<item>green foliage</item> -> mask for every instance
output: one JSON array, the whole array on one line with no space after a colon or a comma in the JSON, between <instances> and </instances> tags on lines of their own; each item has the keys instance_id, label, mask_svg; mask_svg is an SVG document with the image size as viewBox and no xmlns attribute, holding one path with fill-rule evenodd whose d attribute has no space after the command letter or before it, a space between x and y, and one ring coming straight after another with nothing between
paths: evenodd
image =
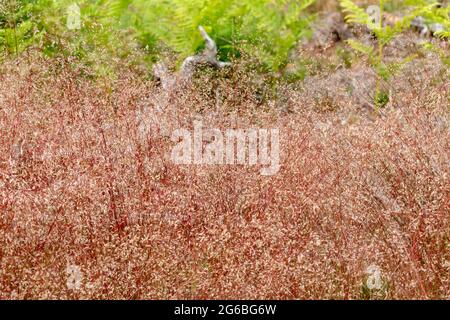
<instances>
[{"instance_id":1,"label":"green foliage","mask_svg":"<svg viewBox=\"0 0 450 320\"><path fill-rule=\"evenodd\" d=\"M352 58L350 50L341 47L337 47L336 52L336 54L340 59L345 67L346 68L350 68L352 65Z\"/></svg>"},{"instance_id":2,"label":"green foliage","mask_svg":"<svg viewBox=\"0 0 450 320\"><path fill-rule=\"evenodd\" d=\"M11 0L4 3L0 6L0 48L3 48L6 54L13 54L17 55L23 51L33 43L42 41L44 35L42 32L42 23L35 16L40 12L39 7L44 7L49 4L52 0Z\"/></svg>"},{"instance_id":3,"label":"green foliage","mask_svg":"<svg viewBox=\"0 0 450 320\"><path fill-rule=\"evenodd\" d=\"M287 64L289 53L299 40L308 35L308 27L312 17L306 10L315 0L80 0L76 2L81 10L82 26L81 30L69 30L66 26L67 7L75 2L71 0L11 0L1 11L0 18L0 47L8 54L18 54L28 48L37 47L47 54L59 52L78 57L87 63L100 67L109 64L108 59L130 55L138 48L145 53L148 61L153 62L161 48L165 48L177 54L179 61L201 50L204 44L197 27L201 24L217 43L222 61L245 53L256 57L265 69L271 71L280 71Z\"/></svg>"},{"instance_id":4,"label":"green foliage","mask_svg":"<svg viewBox=\"0 0 450 320\"><path fill-rule=\"evenodd\" d=\"M386 106L389 101L389 94L386 92L384 91L380 91L376 93L374 100L375 105L378 109L383 108Z\"/></svg>"},{"instance_id":5,"label":"green foliage","mask_svg":"<svg viewBox=\"0 0 450 320\"><path fill-rule=\"evenodd\" d=\"M448 52L449 51L444 50L433 44L429 42L426 42L422 43L422 45L425 50L438 54L441 60L446 66L450 66L450 56Z\"/></svg>"},{"instance_id":6,"label":"green foliage","mask_svg":"<svg viewBox=\"0 0 450 320\"><path fill-rule=\"evenodd\" d=\"M55 37L58 41L59 47L65 54L75 56L85 63L93 67L100 74L112 72L112 68L115 62L120 63L120 58L128 57L131 64L135 62L133 54L136 52L136 43L133 36L125 31L117 28L117 23L106 15L107 5L107 1L78 0L77 4L79 5L81 13L81 29L69 30L66 25L67 19L67 7L72 4L73 0L54 1L54 11L50 19L46 19L52 26L47 30L55 30Z\"/></svg>"},{"instance_id":7,"label":"green foliage","mask_svg":"<svg viewBox=\"0 0 450 320\"><path fill-rule=\"evenodd\" d=\"M289 57L292 50L300 40L310 35L309 24L315 16L307 11L316 0L77 0L5 0L0 3L0 52L4 55L17 55L30 48L42 51L45 55L63 54L67 56L75 56L101 73L108 71L115 60L126 57L131 63L149 64L157 60L160 53L170 52L175 53L180 63L186 57L202 50L204 43L197 26L202 25L208 33L217 43L221 61L243 55L254 57L264 71L280 73L295 65L300 71L299 79L305 75L301 60L292 61ZM383 62L383 47L410 25L413 18L421 14L427 22L439 23L444 28L435 33L444 38L449 36L449 7L436 7L436 2L427 0L380 1L381 12L386 7L404 11L403 18L390 27L373 21L373 17L351 0L340 0L341 6L348 22L368 25L378 40L377 46L368 46L355 40L347 41L351 48L368 57L369 62L381 79L387 79L411 59L389 64ZM67 7L76 2L81 10L81 29L72 30L66 27ZM343 57L348 67L348 57Z\"/></svg>"},{"instance_id":8,"label":"green foliage","mask_svg":"<svg viewBox=\"0 0 450 320\"><path fill-rule=\"evenodd\" d=\"M74 4L74 0L11 0L0 8L0 51L5 55L17 55L28 49L35 49L41 51L46 55L62 54L77 57L86 64L91 66L98 74L111 73L114 59L119 57L130 56L134 53L133 40L126 32L116 29L114 20L105 16L106 1L77 0L81 13L81 28L72 30L67 27L67 11L70 5Z\"/></svg>"},{"instance_id":9,"label":"green foliage","mask_svg":"<svg viewBox=\"0 0 450 320\"><path fill-rule=\"evenodd\" d=\"M442 30L437 30L434 34L444 39L450 39L450 6L444 6L440 7L436 6L431 8L431 9L424 12L423 15L426 21L431 24L439 24L442 26Z\"/></svg>"},{"instance_id":10,"label":"green foliage","mask_svg":"<svg viewBox=\"0 0 450 320\"><path fill-rule=\"evenodd\" d=\"M418 16L433 16L438 4L436 1L410 0L405 1L404 4L408 10L403 14L402 18L397 21L391 26L383 24L383 17L385 2L387 1L380 0L379 3L380 15L378 23L373 22L374 17L370 15L362 8L358 6L351 0L339 0L343 11L346 15L346 22L367 25L377 38L380 46L385 46L396 36L406 29L410 27L412 20Z\"/></svg>"},{"instance_id":11,"label":"green foliage","mask_svg":"<svg viewBox=\"0 0 450 320\"><path fill-rule=\"evenodd\" d=\"M406 0L401 2L404 8L415 8L416 12L420 14L424 18L425 24L429 27L438 24L442 27L442 30L433 31L434 35L438 36L442 38L449 38L450 34L450 8L448 4L444 5L440 5L439 1L431 0Z\"/></svg>"},{"instance_id":12,"label":"green foliage","mask_svg":"<svg viewBox=\"0 0 450 320\"><path fill-rule=\"evenodd\" d=\"M290 0L273 1L262 0L258 1L246 1L246 14L242 20L242 24L240 28L241 38L251 44L248 48L246 52L255 54L263 62L268 65L271 69L276 71L285 66L290 51L300 39L308 35L308 28L311 18L304 14L305 9L311 5L314 1L307 0L299 1Z\"/></svg>"},{"instance_id":13,"label":"green foliage","mask_svg":"<svg viewBox=\"0 0 450 320\"><path fill-rule=\"evenodd\" d=\"M368 45L353 39L347 41L348 45L357 52L367 57L369 63L377 74L377 81L374 102L377 107L381 107L385 105L389 98L387 94L380 89L382 80L387 80L393 75L402 69L408 63L414 59L416 55L409 56L399 61L388 63L384 62L383 48L392 41L395 37L406 29L410 27L411 23L416 17L421 16L432 18L438 15L443 15L445 10L447 17L448 24L448 9L437 9L438 4L436 1L416 0L407 0L403 2L403 6L407 9L402 17L392 25L384 25L383 18L386 1L380 0L377 15L372 16L364 9L355 4L352 0L340 0L341 7L346 16L346 21L350 23L361 24L366 25L375 36L377 40L376 44Z\"/></svg>"},{"instance_id":14,"label":"green foliage","mask_svg":"<svg viewBox=\"0 0 450 320\"><path fill-rule=\"evenodd\" d=\"M202 25L210 35L217 43L222 59L245 52L256 56L269 70L277 71L286 65L289 52L299 40L307 34L311 16L304 12L315 0L127 0L109 0L111 11L115 17L120 19L126 18L128 24L136 33L139 39L149 41L143 45L154 46L159 43L171 49L178 54L180 61L200 50L203 45L203 41L198 31L198 26Z\"/></svg>"}]
</instances>

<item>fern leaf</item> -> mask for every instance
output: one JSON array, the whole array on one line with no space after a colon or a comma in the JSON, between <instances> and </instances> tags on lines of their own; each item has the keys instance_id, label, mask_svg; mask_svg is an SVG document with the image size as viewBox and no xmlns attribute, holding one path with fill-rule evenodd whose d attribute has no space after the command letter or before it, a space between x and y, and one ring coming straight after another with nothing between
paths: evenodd
<instances>
[{"instance_id":1,"label":"fern leaf","mask_svg":"<svg viewBox=\"0 0 450 320\"><path fill-rule=\"evenodd\" d=\"M373 58L374 56L374 52L373 48L362 43L358 41L353 39L351 39L347 40L347 42L352 49L360 53L367 55L369 58Z\"/></svg>"},{"instance_id":2,"label":"fern leaf","mask_svg":"<svg viewBox=\"0 0 450 320\"><path fill-rule=\"evenodd\" d=\"M362 24L368 24L371 20L369 15L365 12L365 10L354 3L353 1L349 0L340 0L340 5L342 9L342 11L346 14L345 18L347 22L351 23Z\"/></svg>"}]
</instances>

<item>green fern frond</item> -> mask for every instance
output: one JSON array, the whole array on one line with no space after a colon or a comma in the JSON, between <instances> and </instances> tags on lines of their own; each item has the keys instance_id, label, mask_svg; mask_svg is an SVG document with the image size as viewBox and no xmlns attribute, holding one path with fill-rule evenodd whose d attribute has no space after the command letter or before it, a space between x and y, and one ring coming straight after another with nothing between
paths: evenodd
<instances>
[{"instance_id":1,"label":"green fern frond","mask_svg":"<svg viewBox=\"0 0 450 320\"><path fill-rule=\"evenodd\" d=\"M340 0L340 5L342 9L342 11L346 14L345 16L345 20L350 23L361 24L368 24L371 19L364 9L355 4L353 1L349 0Z\"/></svg>"},{"instance_id":2,"label":"green fern frond","mask_svg":"<svg viewBox=\"0 0 450 320\"><path fill-rule=\"evenodd\" d=\"M374 50L373 48L358 41L353 39L350 39L346 41L349 46L354 50L361 53L366 55L371 58L375 57L374 56Z\"/></svg>"},{"instance_id":3,"label":"green fern frond","mask_svg":"<svg viewBox=\"0 0 450 320\"><path fill-rule=\"evenodd\" d=\"M443 39L450 39L450 30L443 30L439 31L436 31L434 34Z\"/></svg>"},{"instance_id":4,"label":"green fern frond","mask_svg":"<svg viewBox=\"0 0 450 320\"><path fill-rule=\"evenodd\" d=\"M124 14L129 7L133 0L107 0L104 5L104 11L106 16L111 17L118 18Z\"/></svg>"}]
</instances>

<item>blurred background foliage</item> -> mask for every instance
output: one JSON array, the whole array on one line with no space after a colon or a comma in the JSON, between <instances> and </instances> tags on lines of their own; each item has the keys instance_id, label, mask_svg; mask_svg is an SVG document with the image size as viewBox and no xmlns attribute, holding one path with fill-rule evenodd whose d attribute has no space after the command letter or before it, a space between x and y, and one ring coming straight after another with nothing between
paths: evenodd
<instances>
[{"instance_id":1,"label":"blurred background foliage","mask_svg":"<svg viewBox=\"0 0 450 320\"><path fill-rule=\"evenodd\" d=\"M180 62L186 57L202 49L203 42L198 30L198 25L203 25L207 31L217 42L222 60L237 57L244 51L254 53L267 69L278 71L286 62L288 53L299 40L308 35L308 27L313 15L305 11L315 0L141 0L80 0L76 2L81 11L81 29L70 30L66 27L68 7L73 4L73 0L3 0L0 9L0 45L3 55L17 55L27 49L31 48L41 51L47 55L62 53L72 55L98 67L109 65L114 58L131 57L130 62L142 62L150 64L156 60L161 52L172 51Z\"/></svg>"},{"instance_id":2,"label":"blurred background foliage","mask_svg":"<svg viewBox=\"0 0 450 320\"><path fill-rule=\"evenodd\" d=\"M76 0L0 0L0 50L2 58L13 55L18 55L27 50L37 50L48 56L59 54L76 57L102 74L108 74L116 63L147 68L156 61L167 54L175 57L178 65L186 57L200 51L204 45L197 26L202 25L218 45L221 60L237 59L243 54L255 57L262 71L279 72L289 63L290 53L300 40L311 37L311 24L319 10L337 9L336 1L308 0ZM79 5L81 16L81 28L72 30L67 27L67 11L69 6L74 4ZM384 1L386 10L397 10L414 2L428 4L430 1L414 0L404 1ZM441 11L429 12L438 18L440 22L448 25L448 12Z\"/></svg>"}]
</instances>

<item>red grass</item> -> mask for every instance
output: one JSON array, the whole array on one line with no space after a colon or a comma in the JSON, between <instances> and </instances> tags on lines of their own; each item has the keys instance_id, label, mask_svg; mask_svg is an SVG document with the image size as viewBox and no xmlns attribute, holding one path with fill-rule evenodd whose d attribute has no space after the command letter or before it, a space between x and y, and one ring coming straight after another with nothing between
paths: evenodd
<instances>
[{"instance_id":1,"label":"red grass","mask_svg":"<svg viewBox=\"0 0 450 320\"><path fill-rule=\"evenodd\" d=\"M282 167L277 175L263 178L256 167L234 166L176 166L169 159L172 143L164 132L180 126L190 126L200 104L211 105L196 89L175 94L163 92L133 75L124 74L118 81L100 86L82 77L81 70L44 61L5 66L0 79L0 298L123 298L127 299L192 298L356 299L363 298L450 298L449 130L445 96L449 86L432 86L421 96L402 91L396 98L405 102L402 108L389 110L372 121L363 116L348 115L344 122L340 113L321 113L304 103L308 98L291 94L290 104L297 112L277 117L248 99L230 107L241 116L239 121L229 115L204 113L204 123L219 127L239 126L278 127L281 133ZM365 270L371 265L378 265L382 272L383 289L367 290ZM84 274L79 290L67 288L67 265L78 265ZM164 112L151 111L161 103L167 108ZM235 97L242 88L230 92Z\"/></svg>"}]
</instances>

